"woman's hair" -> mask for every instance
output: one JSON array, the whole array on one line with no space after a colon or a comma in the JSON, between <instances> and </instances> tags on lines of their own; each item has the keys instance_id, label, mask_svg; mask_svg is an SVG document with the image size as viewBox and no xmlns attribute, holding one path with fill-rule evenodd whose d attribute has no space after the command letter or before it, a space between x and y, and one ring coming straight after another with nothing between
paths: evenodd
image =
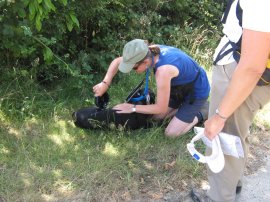
<instances>
[{"instance_id":1,"label":"woman's hair","mask_svg":"<svg viewBox=\"0 0 270 202\"><path fill-rule=\"evenodd\" d=\"M149 43L146 39L145 42L148 46L150 50L150 52L154 54L154 56L161 54L160 53L160 49L158 45L154 44L149 44ZM148 52L147 57L150 57L148 55L150 54Z\"/></svg>"},{"instance_id":2,"label":"woman's hair","mask_svg":"<svg viewBox=\"0 0 270 202\"><path fill-rule=\"evenodd\" d=\"M160 50L159 46L154 44L155 45L150 45L149 48L150 50L154 55L155 56L160 54Z\"/></svg>"}]
</instances>

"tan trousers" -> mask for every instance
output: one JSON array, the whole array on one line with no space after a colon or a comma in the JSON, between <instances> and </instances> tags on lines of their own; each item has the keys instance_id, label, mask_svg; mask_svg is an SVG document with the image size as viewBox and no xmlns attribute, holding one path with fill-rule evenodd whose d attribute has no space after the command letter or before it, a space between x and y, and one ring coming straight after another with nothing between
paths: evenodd
<instances>
[{"instance_id":1,"label":"tan trousers","mask_svg":"<svg viewBox=\"0 0 270 202\"><path fill-rule=\"evenodd\" d=\"M223 170L219 173L215 174L208 169L208 177L210 188L208 195L213 201L220 202L231 202L235 201L236 193L236 186L241 184L241 179L244 173L245 163L248 152L249 143L248 138L249 132L249 128L257 111L270 101L270 86L264 86L262 87L256 86L251 94L240 107L236 110L232 116L230 116L226 122L223 132L235 135L240 136L243 146L245 154L245 158L240 158L240 159L230 156L225 155L225 166ZM210 101L209 116L213 115L225 93L229 84L232 75L238 63L235 62L230 64L222 66L214 66L213 70ZM209 148L206 153L210 153Z\"/></svg>"}]
</instances>

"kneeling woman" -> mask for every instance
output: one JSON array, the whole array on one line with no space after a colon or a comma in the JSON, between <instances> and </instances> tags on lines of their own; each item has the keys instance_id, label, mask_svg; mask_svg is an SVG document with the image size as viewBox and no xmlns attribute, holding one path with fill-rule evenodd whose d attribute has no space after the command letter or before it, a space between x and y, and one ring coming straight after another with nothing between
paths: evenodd
<instances>
[{"instance_id":1,"label":"kneeling woman","mask_svg":"<svg viewBox=\"0 0 270 202\"><path fill-rule=\"evenodd\" d=\"M139 39L135 39L125 44L123 52L123 56L117 58L112 61L102 82L94 86L93 90L96 96L100 96L106 92L113 78L118 71L118 68L122 73L127 73L133 70L139 74L145 72L149 68L154 70L157 89L157 96L155 104L145 105L139 105L133 106L132 104L124 103L117 105L113 108L120 111L117 113L131 113L135 111L139 113L152 114L154 119L163 119L173 117L170 122L165 131L166 136L176 137L189 131L193 126L207 117L203 117L201 112L203 108L208 114L207 101L210 90L210 85L206 73L203 68L198 65L192 58L179 49L170 46L162 45L149 45L143 40Z\"/></svg>"}]
</instances>

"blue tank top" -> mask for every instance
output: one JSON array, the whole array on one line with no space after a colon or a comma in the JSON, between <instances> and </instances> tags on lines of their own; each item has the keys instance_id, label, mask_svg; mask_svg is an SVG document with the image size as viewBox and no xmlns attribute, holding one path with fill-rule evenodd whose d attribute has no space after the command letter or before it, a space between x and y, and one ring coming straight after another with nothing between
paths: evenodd
<instances>
[{"instance_id":1,"label":"blue tank top","mask_svg":"<svg viewBox=\"0 0 270 202\"><path fill-rule=\"evenodd\" d=\"M185 53L179 49L174 47L162 45L159 45L160 49L160 53L159 58L155 66L155 72L160 66L167 65L172 65L178 68L180 74L176 77L172 78L171 82L171 86L174 86L186 84L191 82L194 81L199 71L199 73L198 77L194 84L194 98L197 99L204 99L208 97L209 95L210 90L210 86L205 70L201 67L189 56Z\"/></svg>"}]
</instances>

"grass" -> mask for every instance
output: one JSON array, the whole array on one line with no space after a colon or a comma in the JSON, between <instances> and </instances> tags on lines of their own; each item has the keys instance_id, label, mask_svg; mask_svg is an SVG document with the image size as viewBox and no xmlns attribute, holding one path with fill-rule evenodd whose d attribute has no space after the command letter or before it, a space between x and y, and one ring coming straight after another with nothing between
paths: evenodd
<instances>
[{"instance_id":1,"label":"grass","mask_svg":"<svg viewBox=\"0 0 270 202\"><path fill-rule=\"evenodd\" d=\"M11 90L10 84L2 84L1 89L0 134L1 138L0 149L0 197L8 201L125 201L143 196L150 198L162 198L166 192L175 190L186 191L195 183L200 184L205 178L205 173L204 165L200 164L193 160L186 149L186 145L194 134L191 132L181 137L174 139L167 138L163 135L164 127L158 127L150 129L142 129L134 131L126 131L119 129L108 130L104 131L100 130L95 131L78 129L74 126L71 117L72 110L80 108L82 103L92 104L90 100L91 94L83 100L78 101L75 95L67 95L63 88L56 87L51 91L45 91L34 85L29 88L18 79ZM133 74L128 77L124 77L117 86L113 86L109 91L112 101L111 105L118 103L122 100L128 89L120 86L132 86L136 81ZM263 117L267 117L268 113L261 112L256 120L262 125L269 126Z\"/></svg>"},{"instance_id":2,"label":"grass","mask_svg":"<svg viewBox=\"0 0 270 202\"><path fill-rule=\"evenodd\" d=\"M185 148L186 143L190 134L182 138L175 140L171 140L164 137L162 128L147 130L142 130L125 132L117 130L113 131L85 131L74 127L70 120L63 120L39 121L32 119L21 125L1 125L1 155L0 194L8 201L49 201L53 199L65 199L83 192L83 199L98 200L110 198L114 192L118 195L125 190L130 190L130 195L135 195L143 189L160 190L164 190L170 183L173 188L181 187L181 180L186 180L197 175L198 165L190 160L190 157ZM170 164L176 161L176 165L169 166Z\"/></svg>"},{"instance_id":3,"label":"grass","mask_svg":"<svg viewBox=\"0 0 270 202\"><path fill-rule=\"evenodd\" d=\"M71 114L74 110L87 105L93 105L92 94L83 97L83 100L77 98L79 94L70 94L69 89L65 90L64 84L54 86L50 91L35 84L29 80L26 84L23 78L18 77L9 83L5 82L1 84L0 97L0 135L1 139L0 148L0 198L9 201L67 201L71 200L80 201L123 201L143 195L151 198L159 196L170 190L176 189L185 190L193 177L202 177L203 167L191 159L186 149L186 143L191 139L192 133L176 139L170 139L163 136L164 127L126 131L119 129L93 131L76 128L71 119ZM112 87L109 91L111 98L111 105L118 103L124 99L130 89L126 86L134 86L143 76L139 78L131 73L130 77L124 77L120 80L118 85Z\"/></svg>"}]
</instances>

